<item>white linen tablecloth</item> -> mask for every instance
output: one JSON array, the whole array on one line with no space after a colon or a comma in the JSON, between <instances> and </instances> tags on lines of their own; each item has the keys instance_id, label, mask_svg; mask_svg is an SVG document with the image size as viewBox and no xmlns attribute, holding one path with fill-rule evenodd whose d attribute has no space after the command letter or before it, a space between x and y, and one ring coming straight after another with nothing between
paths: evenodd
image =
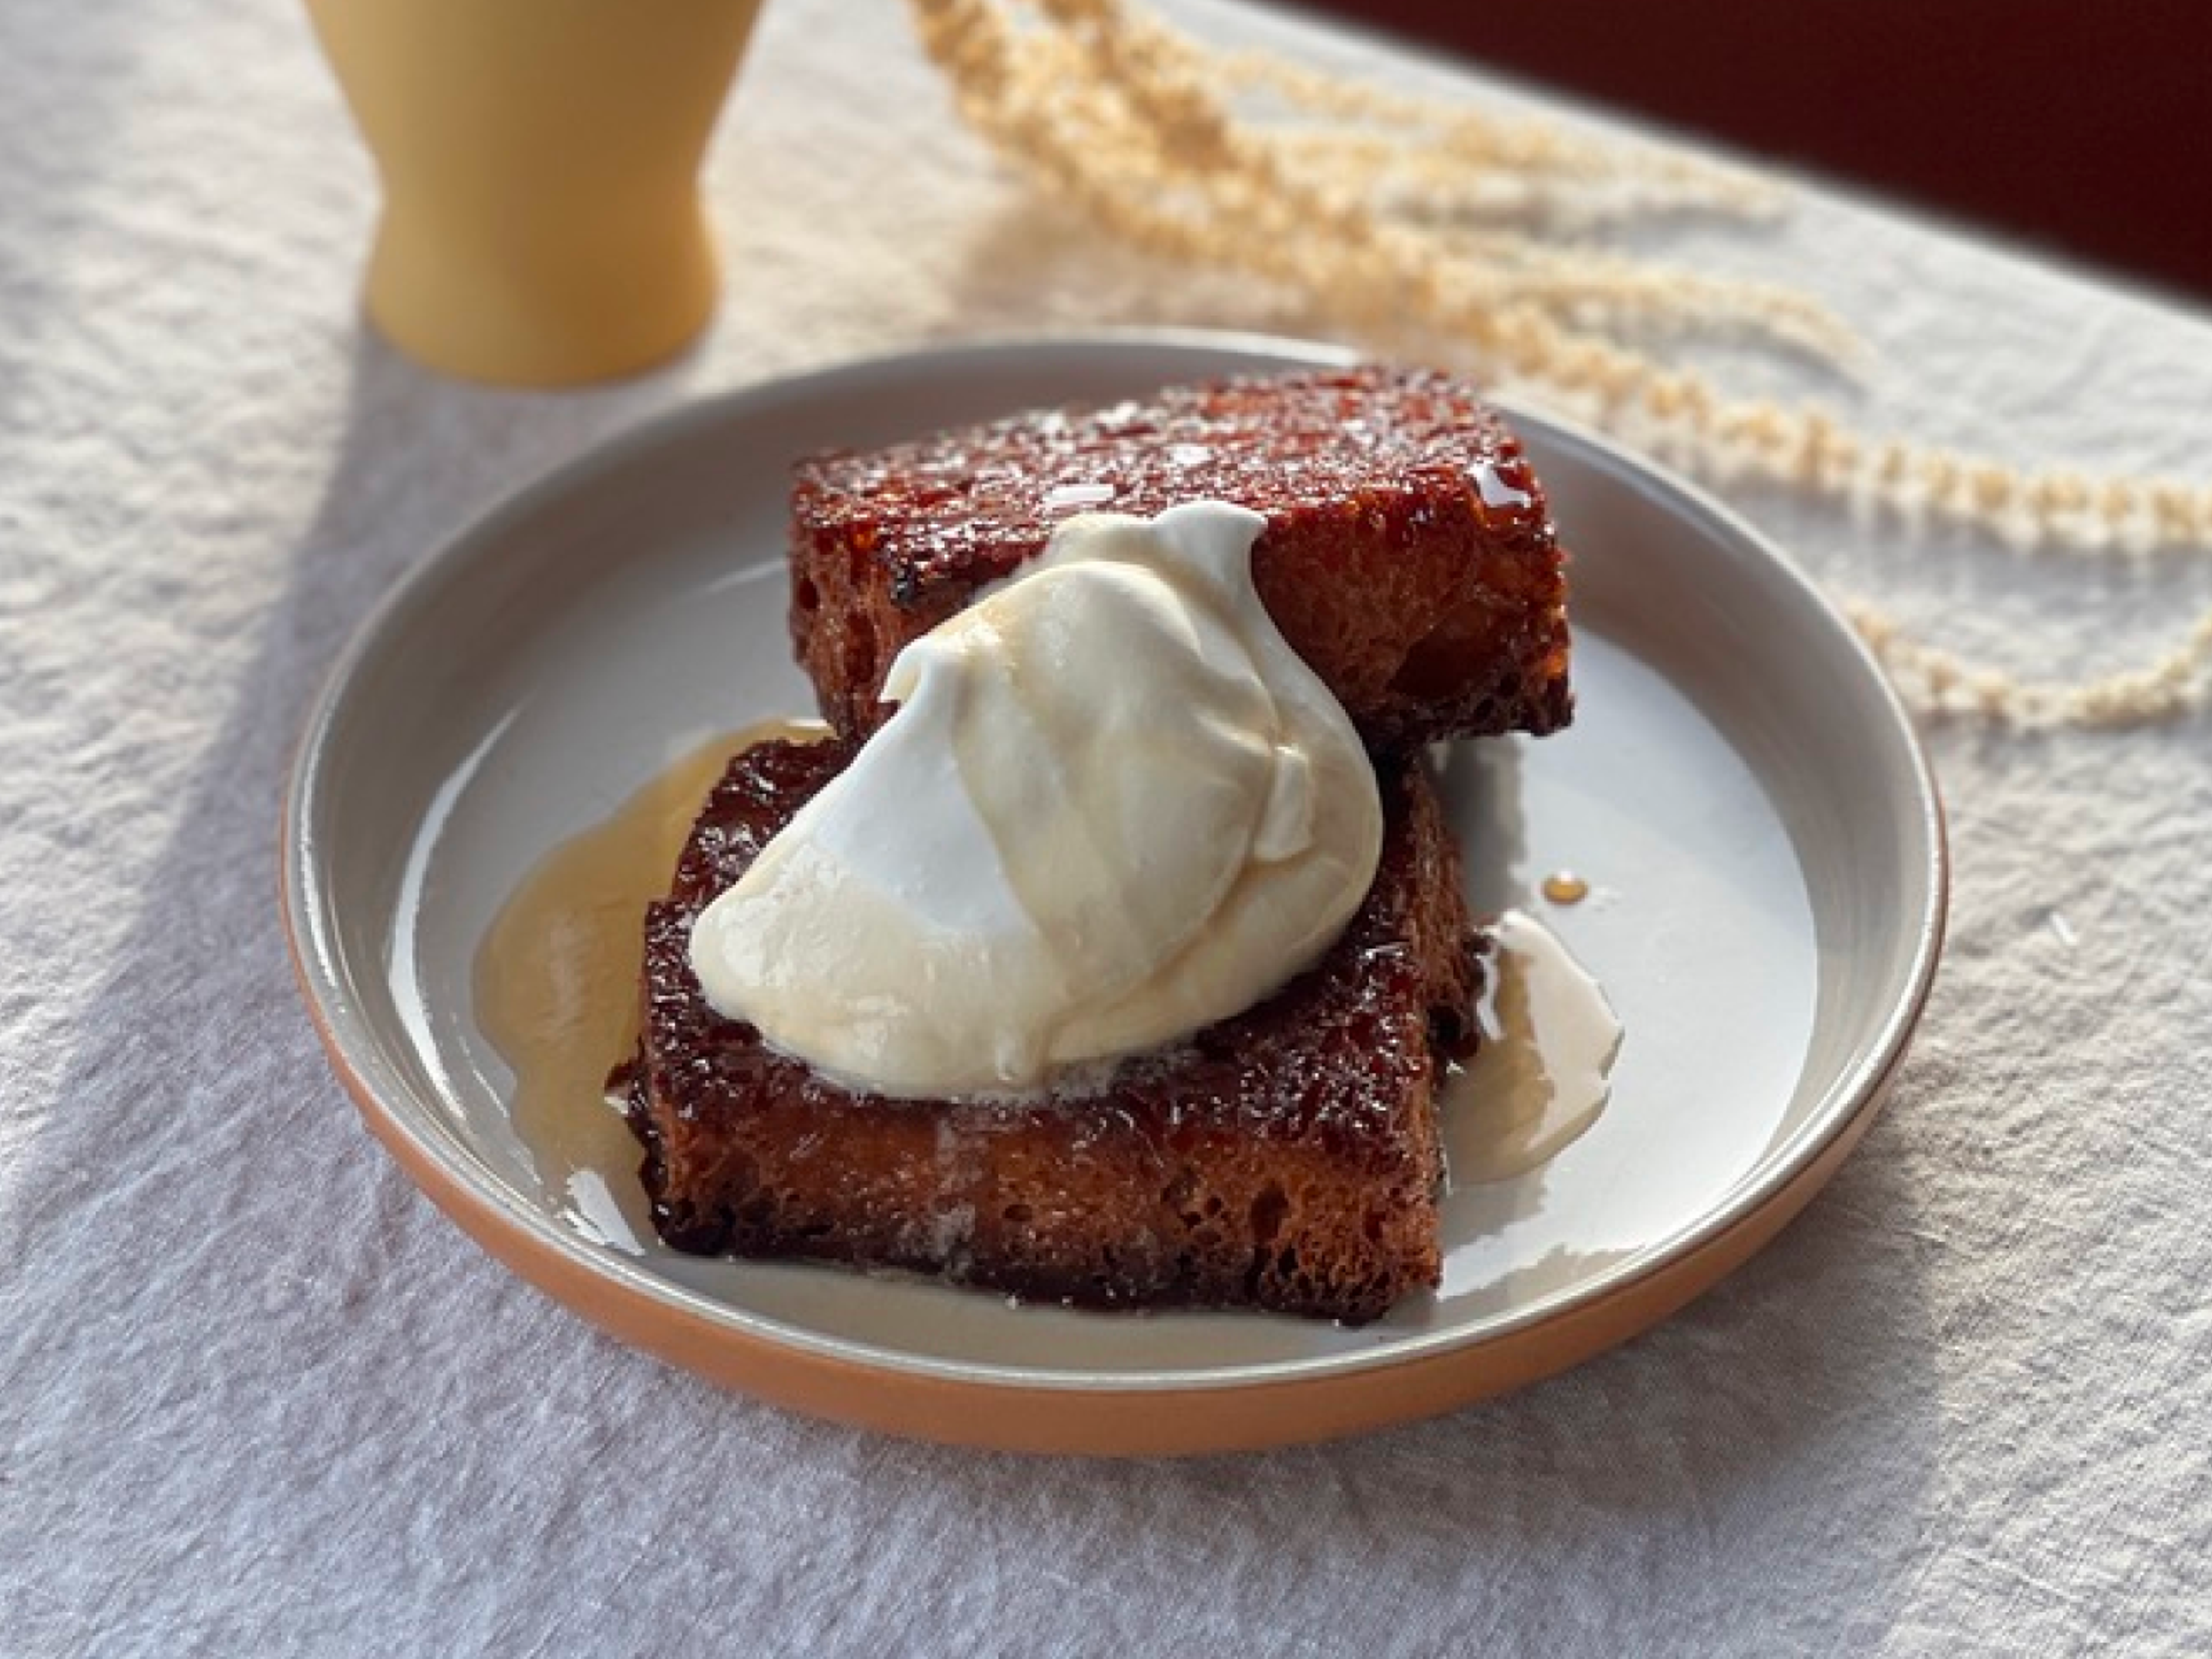
<instances>
[{"instance_id":1,"label":"white linen tablecloth","mask_svg":"<svg viewBox=\"0 0 2212 1659\"><path fill-rule=\"evenodd\" d=\"M1887 1113L1830 1190L1748 1269L1649 1336L1545 1386L1414 1428L1272 1455L1121 1465L983 1455L878 1438L731 1397L608 1341L493 1264L372 1145L322 1060L285 963L272 883L280 782L305 706L339 645L392 579L500 495L646 413L760 376L943 337L1155 321L1331 331L1293 303L1121 250L1023 186L961 129L891 0L771 0L709 168L728 269L720 316L697 351L613 388L546 397L470 389L419 372L363 328L355 289L375 206L372 175L297 9L153 0L0 9L0 1653L2212 1653L2212 719L2102 738L1930 728L1958 855L1953 933L1938 990ZM1819 292L1867 337L1874 368L1847 404L1863 423L2008 455L2206 476L2212 449L2212 331L2203 318L1820 191L1771 227L1680 226L1651 246ZM2131 574L1901 535L1769 490L1735 497L1820 576L2031 672L2077 668L2158 641L2212 597L2212 559ZM1510 91L1275 15L1212 7L1184 15L1206 33L1497 99ZM1765 384L1829 389L1811 370L1764 362Z\"/></svg>"}]
</instances>

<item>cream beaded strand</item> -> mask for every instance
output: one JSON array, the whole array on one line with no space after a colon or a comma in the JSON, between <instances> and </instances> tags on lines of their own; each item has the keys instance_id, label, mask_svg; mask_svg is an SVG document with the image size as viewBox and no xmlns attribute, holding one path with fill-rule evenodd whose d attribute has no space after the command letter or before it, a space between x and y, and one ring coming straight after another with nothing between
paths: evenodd
<instances>
[{"instance_id":1,"label":"cream beaded strand","mask_svg":"<svg viewBox=\"0 0 2212 1659\"><path fill-rule=\"evenodd\" d=\"M2212 489L2182 482L2023 471L1907 442L1863 438L1820 410L1729 398L1701 371L1666 366L1637 342L1671 331L1751 333L1839 367L1852 361L1850 331L1815 301L1793 291L1595 254L1534 232L1680 208L1742 216L1776 210L1776 188L1731 169L1662 151L1595 143L1541 121L1504 118L1361 87L1258 54L1212 55L1115 0L909 0L925 48L947 76L963 117L988 140L1115 234L1153 253L1242 270L1320 299L1350 325L1380 330L1413 322L1462 344L1487 373L1543 385L1595 421L1650 437L1673 456L1712 476L1763 479L1924 523L1992 531L2016 546L2106 556L2212 547ZM1853 603L1852 620L1893 676L1925 708L2021 724L2125 725L2183 714L2212 697L2212 611L2153 663L2080 684L2024 684L1911 638L1878 611ZM1280 105L1290 122L1240 118L1231 106L1237 93Z\"/></svg>"}]
</instances>

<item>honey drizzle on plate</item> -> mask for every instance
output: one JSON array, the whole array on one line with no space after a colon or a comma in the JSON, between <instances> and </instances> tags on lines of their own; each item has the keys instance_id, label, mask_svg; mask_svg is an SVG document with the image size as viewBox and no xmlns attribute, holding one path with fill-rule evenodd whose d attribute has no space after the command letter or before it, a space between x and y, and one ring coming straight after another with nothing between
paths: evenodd
<instances>
[{"instance_id":1,"label":"honey drizzle on plate","mask_svg":"<svg viewBox=\"0 0 2212 1659\"><path fill-rule=\"evenodd\" d=\"M636 1249L653 1236L635 1176L641 1150L605 1088L609 1071L629 1057L639 1036L644 908L667 892L676 865L702 805L734 754L766 740L817 740L821 726L769 720L708 741L676 760L601 822L552 848L522 878L488 930L473 964L474 1003L478 1026L515 1073L510 1121L568 1220L606 1243Z\"/></svg>"}]
</instances>

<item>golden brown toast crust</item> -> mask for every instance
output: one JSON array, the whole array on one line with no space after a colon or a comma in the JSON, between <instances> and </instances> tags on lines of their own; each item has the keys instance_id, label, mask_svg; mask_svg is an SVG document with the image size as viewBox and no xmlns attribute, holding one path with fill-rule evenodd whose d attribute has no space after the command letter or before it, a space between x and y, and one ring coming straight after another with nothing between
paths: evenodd
<instances>
[{"instance_id":1,"label":"golden brown toast crust","mask_svg":"<svg viewBox=\"0 0 2212 1659\"><path fill-rule=\"evenodd\" d=\"M631 1122L647 1149L643 1176L663 1237L682 1249L914 1269L1029 1297L1099 1306L1252 1306L1357 1322L1376 1317L1407 1293L1435 1285L1439 1269L1435 1195L1441 1172L1433 1096L1442 1048L1469 1039L1479 968L1462 892L1458 854L1422 766L1386 763L1380 777L1388 823L1380 872L1363 908L1323 960L1252 1011L1202 1030L1170 1053L1125 1063L1103 1093L1015 1104L887 1099L849 1092L766 1047L754 1027L720 1018L706 1004L687 961L691 921L748 867L769 838L851 757L850 745L766 743L738 756L703 808L668 896L647 915L644 1034L632 1081Z\"/></svg>"},{"instance_id":2,"label":"golden brown toast crust","mask_svg":"<svg viewBox=\"0 0 2212 1659\"><path fill-rule=\"evenodd\" d=\"M1286 638L1336 695L1372 747L1388 750L1447 737L1556 730L1571 717L1564 562L1542 491L1516 438L1467 385L1431 371L1367 366L1183 388L1099 410L1036 413L868 453L826 454L800 464L795 481L791 550L793 637L826 719L848 737L871 732L888 711L875 700L895 653L1044 548L1055 522L1080 509L1151 515L1180 502L1216 498L1254 508L1268 520L1253 550L1255 584Z\"/></svg>"}]
</instances>

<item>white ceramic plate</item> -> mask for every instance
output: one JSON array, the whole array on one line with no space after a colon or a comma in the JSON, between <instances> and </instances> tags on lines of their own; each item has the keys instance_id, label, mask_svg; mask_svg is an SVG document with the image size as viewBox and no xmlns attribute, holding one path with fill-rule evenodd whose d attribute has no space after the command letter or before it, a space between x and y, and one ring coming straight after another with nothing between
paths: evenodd
<instances>
[{"instance_id":1,"label":"white ceramic plate","mask_svg":"<svg viewBox=\"0 0 2212 1659\"><path fill-rule=\"evenodd\" d=\"M1191 1450L1332 1434L1435 1410L1556 1370L1658 1319L1757 1249L1825 1181L1866 1122L1926 994L1940 943L1947 882L1938 803L1906 719L1848 629L1768 543L1695 490L1599 439L1529 410L1513 411L1571 550L1578 718L1558 738L1466 745L1446 775L1479 909L1537 909L1604 986L1626 1027L1610 1109L1560 1158L1519 1179L1449 1196L1444 1285L1361 1330L1261 1315L1090 1315L818 1267L696 1261L635 1237L638 1195L544 1179L509 1118L510 1074L474 1018L471 967L491 918L530 866L707 737L811 703L788 653L781 557L789 462L813 448L873 444L1019 408L1136 396L1166 383L1340 358L1328 349L1248 337L1167 334L972 346L866 362L704 401L641 428L534 485L422 563L345 653L309 724L286 806L284 899L303 988L337 1066L377 1133L439 1202L505 1261L627 1340L769 1398L893 1430L998 1444L1103 1450ZM1564 866L1594 884L1580 907L1545 907L1534 885Z\"/></svg>"}]
</instances>

